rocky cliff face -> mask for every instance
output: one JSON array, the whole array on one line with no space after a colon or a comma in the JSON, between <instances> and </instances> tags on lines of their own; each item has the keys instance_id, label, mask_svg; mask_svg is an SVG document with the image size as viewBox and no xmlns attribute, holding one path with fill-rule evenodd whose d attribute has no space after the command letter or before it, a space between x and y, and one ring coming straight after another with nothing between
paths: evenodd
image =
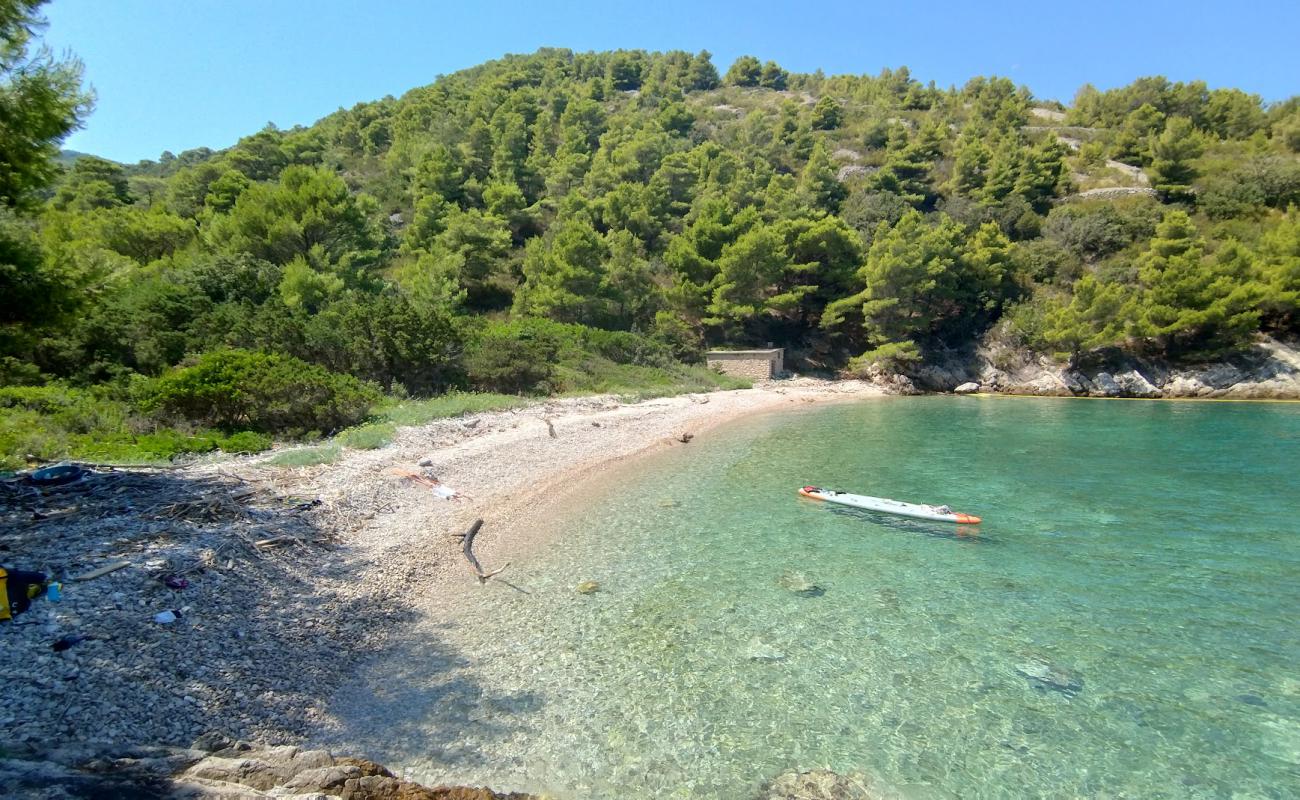
<instances>
[{"instance_id":1,"label":"rocky cliff face","mask_svg":"<svg viewBox=\"0 0 1300 800\"><path fill-rule=\"evenodd\" d=\"M1248 350L1213 363L1178 365L1115 353L1103 354L1074 365L1062 365L1045 356L1028 353L998 342L986 342L970 351L952 353L900 375L874 375L877 382L899 393L932 391L991 392L1019 395L1169 398L1300 399L1300 357L1295 344L1266 338Z\"/></svg>"}]
</instances>

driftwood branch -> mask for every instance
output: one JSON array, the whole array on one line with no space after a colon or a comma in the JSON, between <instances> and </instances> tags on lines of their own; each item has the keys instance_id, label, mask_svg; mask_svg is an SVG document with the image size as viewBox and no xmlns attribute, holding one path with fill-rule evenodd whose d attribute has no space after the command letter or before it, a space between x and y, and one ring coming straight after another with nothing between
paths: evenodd
<instances>
[{"instance_id":1,"label":"driftwood branch","mask_svg":"<svg viewBox=\"0 0 1300 800\"><path fill-rule=\"evenodd\" d=\"M501 567L490 572L484 572L483 568L472 551L473 542L483 523L483 519L476 519L471 526L462 537L462 552L472 567L481 585L490 578L502 572L509 566L509 561Z\"/></svg>"},{"instance_id":2,"label":"driftwood branch","mask_svg":"<svg viewBox=\"0 0 1300 800\"><path fill-rule=\"evenodd\" d=\"M260 540L253 542L254 547L262 548L291 543L301 543L301 541L297 536L291 535L280 535L269 538Z\"/></svg>"},{"instance_id":3,"label":"driftwood branch","mask_svg":"<svg viewBox=\"0 0 1300 800\"><path fill-rule=\"evenodd\" d=\"M131 565L129 561L118 561L84 573L73 577L69 580L76 581L86 581L94 579Z\"/></svg>"}]
</instances>

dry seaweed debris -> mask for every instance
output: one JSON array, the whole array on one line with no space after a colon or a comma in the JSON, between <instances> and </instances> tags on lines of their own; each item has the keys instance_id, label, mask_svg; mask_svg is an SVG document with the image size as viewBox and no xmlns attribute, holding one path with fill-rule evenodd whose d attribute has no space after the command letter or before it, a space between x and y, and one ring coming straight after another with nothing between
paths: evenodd
<instances>
[{"instance_id":1,"label":"dry seaweed debris","mask_svg":"<svg viewBox=\"0 0 1300 800\"><path fill-rule=\"evenodd\" d=\"M227 473L195 474L167 470L98 468L84 469L77 479L58 485L39 485L23 474L0 482L0 554L7 559L65 569L100 566L102 559L165 549L192 566L170 565L183 573L238 557L257 557L270 546L285 544L326 544L333 526L320 517L328 512L319 500L283 496L264 486Z\"/></svg>"}]
</instances>

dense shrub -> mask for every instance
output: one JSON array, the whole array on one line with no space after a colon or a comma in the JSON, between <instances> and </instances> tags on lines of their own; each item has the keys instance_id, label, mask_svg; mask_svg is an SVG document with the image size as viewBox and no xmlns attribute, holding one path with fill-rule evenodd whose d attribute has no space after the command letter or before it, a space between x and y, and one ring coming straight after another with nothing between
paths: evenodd
<instances>
[{"instance_id":1,"label":"dense shrub","mask_svg":"<svg viewBox=\"0 0 1300 800\"><path fill-rule=\"evenodd\" d=\"M1125 202L1106 201L1087 203L1074 203L1058 206L1050 212L1042 229L1043 236L1061 245L1079 257L1091 260L1099 259L1123 249L1136 241L1149 239L1153 234L1161 213L1160 207L1151 201L1137 200Z\"/></svg>"},{"instance_id":2,"label":"dense shrub","mask_svg":"<svg viewBox=\"0 0 1300 800\"><path fill-rule=\"evenodd\" d=\"M270 447L270 439L264 435L245 431L224 437L214 431L164 428L134 413L129 405L104 387L89 391L56 383L43 386L11 387L0 388L0 468L17 468L32 460L45 461L74 458L121 463L168 461L179 456L210 452L219 448L228 452L259 452Z\"/></svg>"},{"instance_id":3,"label":"dense shrub","mask_svg":"<svg viewBox=\"0 0 1300 800\"><path fill-rule=\"evenodd\" d=\"M301 343L285 346L287 351L332 370L375 382L388 389L399 383L407 390L418 395L436 394L459 384L463 378L459 360L464 343L461 332L451 317L441 312L416 308L401 294L386 293L377 295L352 295L330 305L314 316L299 315Z\"/></svg>"},{"instance_id":4,"label":"dense shrub","mask_svg":"<svg viewBox=\"0 0 1300 800\"><path fill-rule=\"evenodd\" d=\"M1087 209L1076 206L1066 205L1051 210L1043 230L1044 235L1080 257L1094 259L1117 251L1128 245L1130 241L1119 214L1110 206L1104 206L1094 209Z\"/></svg>"},{"instance_id":5,"label":"dense shrub","mask_svg":"<svg viewBox=\"0 0 1300 800\"><path fill-rule=\"evenodd\" d=\"M1218 220L1256 215L1266 208L1285 208L1289 205L1300 202L1300 165L1294 159L1274 155L1254 158L1223 174L1209 177L1204 180L1196 203L1211 218Z\"/></svg>"},{"instance_id":6,"label":"dense shrub","mask_svg":"<svg viewBox=\"0 0 1300 800\"><path fill-rule=\"evenodd\" d=\"M150 383L141 393L141 407L156 414L229 430L244 429L265 433L298 434L309 431L333 431L361 421L380 396L375 387L288 356L231 349L206 354L190 366L173 371Z\"/></svg>"},{"instance_id":7,"label":"dense shrub","mask_svg":"<svg viewBox=\"0 0 1300 800\"><path fill-rule=\"evenodd\" d=\"M71 434L82 434L123 427L128 414L125 405L103 395L59 384L50 384L42 386L20 386L0 387L0 411L9 414L29 412L45 421L40 427L53 427Z\"/></svg>"},{"instance_id":8,"label":"dense shrub","mask_svg":"<svg viewBox=\"0 0 1300 800\"><path fill-rule=\"evenodd\" d=\"M465 366L470 380L476 389L511 394L544 393L554 388L550 382L554 372L554 360L558 344L545 336L522 335L505 325L494 325L483 330L472 340L465 353Z\"/></svg>"},{"instance_id":9,"label":"dense shrub","mask_svg":"<svg viewBox=\"0 0 1300 800\"><path fill-rule=\"evenodd\" d=\"M271 437L250 431L242 431L222 438L218 441L218 445L222 451L229 453L258 453L271 449L272 443Z\"/></svg>"},{"instance_id":10,"label":"dense shrub","mask_svg":"<svg viewBox=\"0 0 1300 800\"><path fill-rule=\"evenodd\" d=\"M616 365L628 365L666 370L676 364L672 347L664 342L626 331L612 331L536 318L526 318L507 323L486 323L471 335L464 361L469 380L475 389L512 394L570 390L587 388L584 384L596 384Z\"/></svg>"}]
</instances>

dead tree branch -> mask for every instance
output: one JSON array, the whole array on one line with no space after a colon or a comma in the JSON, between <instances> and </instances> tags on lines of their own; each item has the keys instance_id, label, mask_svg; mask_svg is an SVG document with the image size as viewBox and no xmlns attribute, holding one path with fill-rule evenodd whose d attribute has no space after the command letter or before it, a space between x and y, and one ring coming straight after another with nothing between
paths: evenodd
<instances>
[{"instance_id":1,"label":"dead tree branch","mask_svg":"<svg viewBox=\"0 0 1300 800\"><path fill-rule=\"evenodd\" d=\"M509 566L509 561L501 567L490 572L485 572L472 551L473 541L483 523L483 519L476 519L471 526L462 537L462 552L472 567L480 583L484 584L490 578L502 572Z\"/></svg>"}]
</instances>

